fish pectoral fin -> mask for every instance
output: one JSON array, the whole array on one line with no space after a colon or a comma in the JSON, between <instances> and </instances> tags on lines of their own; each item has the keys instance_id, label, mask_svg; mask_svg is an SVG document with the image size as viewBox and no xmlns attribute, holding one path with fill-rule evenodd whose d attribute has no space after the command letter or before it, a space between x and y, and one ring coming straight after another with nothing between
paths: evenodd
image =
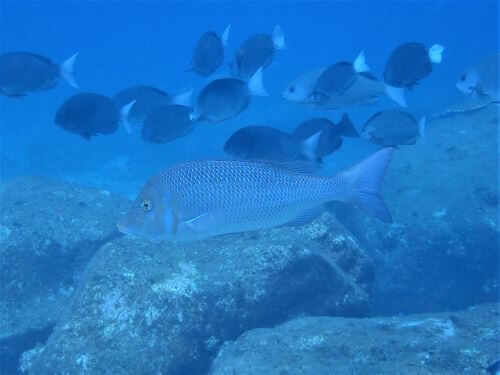
<instances>
[{"instance_id":1,"label":"fish pectoral fin","mask_svg":"<svg viewBox=\"0 0 500 375\"><path fill-rule=\"evenodd\" d=\"M321 215L324 210L325 210L323 206L322 205L320 206L314 207L305 211L299 216L291 221L285 224L285 226L297 226L304 225L311 222L312 221Z\"/></svg>"},{"instance_id":2,"label":"fish pectoral fin","mask_svg":"<svg viewBox=\"0 0 500 375\"><path fill-rule=\"evenodd\" d=\"M208 219L213 215L208 215L208 213L206 212L193 218L185 221L181 221L180 224L191 230L199 231L205 229L207 225L207 219Z\"/></svg>"}]
</instances>

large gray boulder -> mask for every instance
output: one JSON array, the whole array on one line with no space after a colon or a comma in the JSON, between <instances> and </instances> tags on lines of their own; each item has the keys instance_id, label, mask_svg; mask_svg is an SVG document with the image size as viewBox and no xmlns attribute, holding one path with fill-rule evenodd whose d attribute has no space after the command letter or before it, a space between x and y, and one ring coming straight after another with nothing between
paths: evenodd
<instances>
[{"instance_id":1,"label":"large gray boulder","mask_svg":"<svg viewBox=\"0 0 500 375\"><path fill-rule=\"evenodd\" d=\"M345 229L329 215L325 215L310 224L299 228L281 228L242 234L228 235L201 241L178 244L125 237L113 240L102 247L91 262L83 284L77 293L66 319L58 325L44 347L26 354L23 368L34 374L198 374L206 372L213 357L224 341L234 339L247 330L257 327L269 327L301 314L327 314L349 316L362 316L367 313L373 272L370 260Z\"/></svg>"},{"instance_id":2,"label":"large gray boulder","mask_svg":"<svg viewBox=\"0 0 500 375\"><path fill-rule=\"evenodd\" d=\"M82 271L92 256L102 244L118 235L115 224L120 214L128 206L128 202L105 191L77 186L39 177L24 177L14 179L0 186L0 340L9 336L21 334L29 329L42 329L52 322L57 321L68 303Z\"/></svg>"},{"instance_id":3,"label":"large gray boulder","mask_svg":"<svg viewBox=\"0 0 500 375\"><path fill-rule=\"evenodd\" d=\"M374 290L374 314L410 313L462 309L474 304L495 301L499 293L498 266L498 128L499 124L498 105L491 105L470 111L450 111L428 122L426 138L417 142L415 146L403 146L396 151L383 186L383 195L393 215L394 221L393 225L386 225L348 208L336 209L338 218L371 254L376 264L376 284Z\"/></svg>"},{"instance_id":4,"label":"large gray boulder","mask_svg":"<svg viewBox=\"0 0 500 375\"><path fill-rule=\"evenodd\" d=\"M447 375L466 374L487 374L486 369L497 361L500 332L498 321L499 314L498 305L491 304L477 306L461 312L453 313L426 314L384 318L356 319L333 317L306 317L295 319L274 328L252 330L245 333L236 340L225 343L211 366L210 375L249 375L260 374L273 375L382 374L403 374L410 375L433 374Z\"/></svg>"}]
</instances>

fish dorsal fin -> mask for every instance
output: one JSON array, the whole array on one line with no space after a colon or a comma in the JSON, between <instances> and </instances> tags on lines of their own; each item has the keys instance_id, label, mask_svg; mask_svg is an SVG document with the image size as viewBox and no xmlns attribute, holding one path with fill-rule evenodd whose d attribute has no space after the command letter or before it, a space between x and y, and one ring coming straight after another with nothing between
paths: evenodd
<instances>
[{"instance_id":1,"label":"fish dorsal fin","mask_svg":"<svg viewBox=\"0 0 500 375\"><path fill-rule=\"evenodd\" d=\"M246 159L245 162L260 164L292 173L296 174L300 174L315 175L318 171L314 163L303 161L292 160L290 161L285 160L281 161L271 160L258 160Z\"/></svg>"},{"instance_id":2,"label":"fish dorsal fin","mask_svg":"<svg viewBox=\"0 0 500 375\"><path fill-rule=\"evenodd\" d=\"M323 206L318 206L307 210L301 214L301 215L289 222L284 225L286 226L297 226L304 225L309 223L321 215L324 210Z\"/></svg>"}]
</instances>

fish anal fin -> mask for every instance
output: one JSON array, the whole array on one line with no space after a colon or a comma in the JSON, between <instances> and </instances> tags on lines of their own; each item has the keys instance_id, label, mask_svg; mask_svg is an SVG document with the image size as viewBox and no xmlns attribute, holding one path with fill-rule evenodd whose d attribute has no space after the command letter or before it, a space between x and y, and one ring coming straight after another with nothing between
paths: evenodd
<instances>
[{"instance_id":1,"label":"fish anal fin","mask_svg":"<svg viewBox=\"0 0 500 375\"><path fill-rule=\"evenodd\" d=\"M319 206L311 208L305 211L299 216L291 221L285 224L285 226L297 226L304 225L309 223L321 215L324 210L323 206Z\"/></svg>"}]
</instances>

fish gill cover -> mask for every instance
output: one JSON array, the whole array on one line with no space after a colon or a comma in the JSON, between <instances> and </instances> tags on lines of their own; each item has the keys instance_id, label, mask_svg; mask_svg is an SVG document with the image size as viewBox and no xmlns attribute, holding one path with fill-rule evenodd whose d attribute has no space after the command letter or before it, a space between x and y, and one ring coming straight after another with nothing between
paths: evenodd
<instances>
[{"instance_id":1,"label":"fish gill cover","mask_svg":"<svg viewBox=\"0 0 500 375\"><path fill-rule=\"evenodd\" d=\"M429 314L441 311L455 311L498 300L498 1L263 2L86 1L54 2L3 1L0 5L0 306L1 373L175 374L379 372L389 374L402 367L416 373L494 373L498 367L498 304L482 305L462 312Z\"/></svg>"}]
</instances>

